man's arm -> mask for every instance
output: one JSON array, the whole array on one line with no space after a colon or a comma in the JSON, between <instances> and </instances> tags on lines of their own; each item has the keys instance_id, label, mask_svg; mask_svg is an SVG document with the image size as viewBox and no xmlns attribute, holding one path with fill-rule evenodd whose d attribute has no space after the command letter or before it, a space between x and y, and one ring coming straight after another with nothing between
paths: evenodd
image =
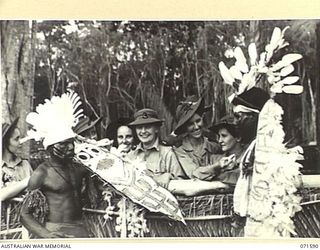
<instances>
[{"instance_id":1,"label":"man's arm","mask_svg":"<svg viewBox=\"0 0 320 250\"><path fill-rule=\"evenodd\" d=\"M103 183L96 177L90 176L93 174L90 172L84 167L83 166L79 166L81 170L82 174L82 180L84 180L84 182L82 182L81 190L81 197L83 202L82 206L83 205L97 206L96 205L100 197L100 193L106 189L103 187Z\"/></svg>"},{"instance_id":2,"label":"man's arm","mask_svg":"<svg viewBox=\"0 0 320 250\"><path fill-rule=\"evenodd\" d=\"M25 199L21 209L20 219L22 224L27 228L27 230L36 236L40 238L59 238L63 237L63 234L58 234L51 232L48 230L42 225L33 217L32 212L28 206L29 202L28 203L28 199L32 199L32 197L28 196ZM30 178L28 185L29 191L33 191L42 187L46 173L46 171L41 167L43 166L39 166L33 173Z\"/></svg>"}]
</instances>

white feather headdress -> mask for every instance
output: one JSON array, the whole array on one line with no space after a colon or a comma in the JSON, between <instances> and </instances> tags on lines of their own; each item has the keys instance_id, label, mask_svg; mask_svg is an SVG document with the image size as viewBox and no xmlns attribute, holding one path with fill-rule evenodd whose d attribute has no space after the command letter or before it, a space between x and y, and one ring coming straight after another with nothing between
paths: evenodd
<instances>
[{"instance_id":1,"label":"white feather headdress","mask_svg":"<svg viewBox=\"0 0 320 250\"><path fill-rule=\"evenodd\" d=\"M27 115L26 120L33 127L27 133L27 137L21 140L23 141L21 142L31 139L38 141L43 139L43 144L45 148L51 145L65 140L76 136L72 129L79 121L79 120L83 115L83 110L79 108L81 104L80 97L74 92L69 90L67 93L65 93L60 96L54 96L49 100L47 98L43 104L39 104L36 108L36 112L32 112Z\"/></svg>"},{"instance_id":2,"label":"white feather headdress","mask_svg":"<svg viewBox=\"0 0 320 250\"><path fill-rule=\"evenodd\" d=\"M250 66L248 66L246 58L241 48L237 47L231 52L229 57L235 58L235 64L229 68L222 62L219 63L219 69L224 82L236 88L236 95L239 95L255 86L263 74L267 76L267 81L271 84L270 91L275 94L278 93L298 94L302 93L303 89L302 85L292 85L299 80L299 76L289 76L294 70L292 63L302 58L301 54L291 53L283 56L281 60L275 63L271 63L271 59L276 52L289 45L290 44L284 40L284 33L290 27L286 27L282 32L280 28L276 27L273 32L270 43L265 46L265 51L260 54L260 59L259 57L255 43L249 44L248 51ZM228 100L232 101L234 94Z\"/></svg>"}]
</instances>

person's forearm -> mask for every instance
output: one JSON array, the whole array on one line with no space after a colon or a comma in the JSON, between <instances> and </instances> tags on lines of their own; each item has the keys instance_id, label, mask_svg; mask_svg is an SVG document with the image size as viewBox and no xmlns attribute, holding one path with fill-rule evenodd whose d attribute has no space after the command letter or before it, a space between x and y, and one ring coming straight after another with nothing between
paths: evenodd
<instances>
[{"instance_id":1,"label":"person's forearm","mask_svg":"<svg viewBox=\"0 0 320 250\"><path fill-rule=\"evenodd\" d=\"M34 219L32 215L28 213L23 213L22 211L21 215L21 219L20 217L21 222L26 229L30 232L36 236L40 238L47 238L50 233L50 231L48 230L38 222Z\"/></svg>"},{"instance_id":2,"label":"person's forearm","mask_svg":"<svg viewBox=\"0 0 320 250\"><path fill-rule=\"evenodd\" d=\"M211 180L217 176L221 171L221 168L219 163L215 163L213 164L204 166L200 166L192 173L192 177L195 178L206 181Z\"/></svg>"},{"instance_id":3,"label":"person's forearm","mask_svg":"<svg viewBox=\"0 0 320 250\"><path fill-rule=\"evenodd\" d=\"M229 185L223 183L219 181L211 181L211 182L199 180L171 180L168 186L168 190L172 192L174 194L180 194L188 196L192 196L200 194L206 192L210 191L214 192L226 190L229 188Z\"/></svg>"},{"instance_id":4,"label":"person's forearm","mask_svg":"<svg viewBox=\"0 0 320 250\"><path fill-rule=\"evenodd\" d=\"M216 162L208 166L211 170L212 175L214 175L214 176L218 174L219 173L220 173L222 167L220 163L221 162Z\"/></svg>"},{"instance_id":5,"label":"person's forearm","mask_svg":"<svg viewBox=\"0 0 320 250\"><path fill-rule=\"evenodd\" d=\"M159 185L165 188L167 188L169 183L170 179L172 179L172 174L166 173L165 173L158 175L154 175L153 178L158 184Z\"/></svg>"},{"instance_id":6,"label":"person's forearm","mask_svg":"<svg viewBox=\"0 0 320 250\"><path fill-rule=\"evenodd\" d=\"M28 185L29 177L24 179L23 180L10 185L6 187L2 187L0 191L0 200L3 201L12 198L16 196L25 189Z\"/></svg>"}]
</instances>

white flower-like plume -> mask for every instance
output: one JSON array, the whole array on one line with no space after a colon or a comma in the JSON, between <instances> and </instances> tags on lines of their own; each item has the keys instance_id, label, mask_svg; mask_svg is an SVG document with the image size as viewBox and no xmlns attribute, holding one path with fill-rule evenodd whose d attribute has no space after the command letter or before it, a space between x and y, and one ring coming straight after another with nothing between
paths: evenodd
<instances>
[{"instance_id":1,"label":"white flower-like plume","mask_svg":"<svg viewBox=\"0 0 320 250\"><path fill-rule=\"evenodd\" d=\"M43 144L45 148L55 143L60 142L67 139L75 137L75 134L72 129L79 121L79 120L83 115L83 109L80 108L81 102L80 98L77 93L73 91L69 91L59 96L53 96L50 100L46 99L44 103L37 106L35 112L30 112L27 116L25 121L33 127L27 132L27 136L21 140L23 142L27 140L32 139L37 140L35 141L43 140Z\"/></svg>"},{"instance_id":2,"label":"white flower-like plume","mask_svg":"<svg viewBox=\"0 0 320 250\"><path fill-rule=\"evenodd\" d=\"M228 68L223 61L219 63L219 69L222 77L225 83L230 85L236 89L236 94L238 95L254 87L259 80L264 75L266 75L267 79L271 86L270 91L274 93L278 93L299 94L303 92L303 87L299 85L292 85L299 80L299 76L289 76L294 70L292 63L302 58L301 54L292 53L284 55L281 60L275 63L271 63L271 60L274 54L283 48L289 45L289 43L285 41L284 36L285 32L289 27L284 28L281 32L280 28L276 27L271 37L270 43L265 46L265 51L261 53L259 58L256 43L249 43L248 50L249 59L247 60L241 48L240 47L236 47L233 52L233 56L236 60L234 65ZM247 63L247 62L250 62L250 68Z\"/></svg>"}]
</instances>

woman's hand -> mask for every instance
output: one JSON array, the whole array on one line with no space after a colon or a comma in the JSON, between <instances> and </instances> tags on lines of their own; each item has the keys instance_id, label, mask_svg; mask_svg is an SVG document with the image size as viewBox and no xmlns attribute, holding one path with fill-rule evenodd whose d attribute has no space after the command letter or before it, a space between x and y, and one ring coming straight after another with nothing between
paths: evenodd
<instances>
[{"instance_id":1,"label":"woman's hand","mask_svg":"<svg viewBox=\"0 0 320 250\"><path fill-rule=\"evenodd\" d=\"M227 170L229 170L234 169L237 163L236 161L236 157L235 154L233 154L227 157L222 157L219 162L220 165L222 169Z\"/></svg>"},{"instance_id":2,"label":"woman's hand","mask_svg":"<svg viewBox=\"0 0 320 250\"><path fill-rule=\"evenodd\" d=\"M172 174L168 173L164 173L160 175L154 175L153 178L159 185L167 189L168 187L169 181L174 178L173 177Z\"/></svg>"}]
</instances>

